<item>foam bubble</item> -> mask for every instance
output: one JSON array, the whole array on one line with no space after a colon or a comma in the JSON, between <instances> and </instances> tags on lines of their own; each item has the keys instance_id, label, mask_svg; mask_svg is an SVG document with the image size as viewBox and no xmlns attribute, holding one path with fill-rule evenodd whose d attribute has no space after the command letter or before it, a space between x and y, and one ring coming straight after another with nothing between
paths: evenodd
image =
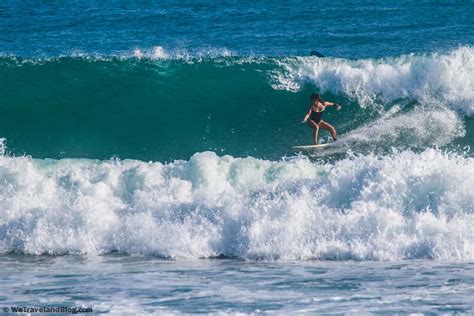
<instances>
[{"instance_id":1,"label":"foam bubble","mask_svg":"<svg viewBox=\"0 0 474 316\"><path fill-rule=\"evenodd\" d=\"M154 47L152 57L158 59L164 59L169 58L169 54L165 51L163 47L157 46L158 47Z\"/></svg>"},{"instance_id":2,"label":"foam bubble","mask_svg":"<svg viewBox=\"0 0 474 316\"><path fill-rule=\"evenodd\" d=\"M6 138L0 138L0 157L6 156L5 155L7 152L6 142Z\"/></svg>"},{"instance_id":3,"label":"foam bubble","mask_svg":"<svg viewBox=\"0 0 474 316\"><path fill-rule=\"evenodd\" d=\"M468 115L474 115L474 50L470 47L460 47L447 54L416 55L412 54L394 58L355 60L305 57L283 59L279 63L284 69L273 73L273 87L277 89L283 89L291 91L297 91L307 84L315 85L323 92L330 92L336 94L341 94L354 99L362 106L369 106L379 102L382 103L393 102L404 98L424 103L448 104L451 108L458 110Z\"/></svg>"},{"instance_id":4,"label":"foam bubble","mask_svg":"<svg viewBox=\"0 0 474 316\"><path fill-rule=\"evenodd\" d=\"M15 252L34 254L53 254L76 253L98 254L117 251L129 254L154 255L172 258L195 258L225 255L251 259L327 259L398 260L408 258L425 258L455 260L474 260L474 234L471 228L474 223L474 159L430 149L418 154L408 151L381 157L371 155L344 159L332 164L316 163L303 157L276 162L251 158L219 157L213 152L196 153L189 161L178 161L167 164L132 161L97 161L81 159L37 160L25 157L0 157L0 253Z\"/></svg>"}]
</instances>

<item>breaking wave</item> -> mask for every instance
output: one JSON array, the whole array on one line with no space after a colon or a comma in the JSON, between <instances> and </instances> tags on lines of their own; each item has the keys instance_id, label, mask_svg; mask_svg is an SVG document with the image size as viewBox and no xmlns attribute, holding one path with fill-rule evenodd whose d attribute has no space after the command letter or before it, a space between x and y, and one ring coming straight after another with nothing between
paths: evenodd
<instances>
[{"instance_id":1,"label":"breaking wave","mask_svg":"<svg viewBox=\"0 0 474 316\"><path fill-rule=\"evenodd\" d=\"M86 159L38 160L25 157L0 157L0 253L51 254L104 254L114 252L137 255L150 255L168 258L203 258L226 256L250 259L265 259L392 260L426 258L441 260L474 260L474 190L474 159L463 155L428 149L420 153L405 151L383 156L370 155L349 157L333 163L313 162L304 157L276 161L216 155L212 152L197 153L187 161L181 160L166 164L126 160L99 161Z\"/></svg>"}]
</instances>

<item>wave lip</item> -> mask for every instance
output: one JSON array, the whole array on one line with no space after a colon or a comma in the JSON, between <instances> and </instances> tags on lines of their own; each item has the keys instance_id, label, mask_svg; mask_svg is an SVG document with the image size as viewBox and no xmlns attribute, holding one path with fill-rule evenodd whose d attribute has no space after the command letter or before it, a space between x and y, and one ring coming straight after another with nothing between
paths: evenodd
<instances>
[{"instance_id":1,"label":"wave lip","mask_svg":"<svg viewBox=\"0 0 474 316\"><path fill-rule=\"evenodd\" d=\"M371 106L378 103L394 102L400 99L409 99L424 103L431 103L447 105L470 116L474 115L474 49L470 47L461 47L446 54L417 55L413 54L392 58L355 60L322 58L289 58L279 62L283 69L273 74L273 88L294 91L298 91L308 84L318 87L323 92L329 92L335 94L341 94L356 100L363 106Z\"/></svg>"},{"instance_id":2,"label":"wave lip","mask_svg":"<svg viewBox=\"0 0 474 316\"><path fill-rule=\"evenodd\" d=\"M471 228L474 223L473 159L430 149L418 154L408 151L382 157L363 156L344 159L333 164L314 163L302 157L276 162L251 158L218 157L214 152L197 153L188 161L177 161L167 164L132 161L97 161L81 159L49 160L3 157L0 161L0 253L53 254L79 253L98 254L118 251L126 254L151 255L169 258L204 258L222 255L250 259L268 259L393 260L427 258L438 260L474 260L474 235Z\"/></svg>"},{"instance_id":3,"label":"wave lip","mask_svg":"<svg viewBox=\"0 0 474 316\"><path fill-rule=\"evenodd\" d=\"M135 48L132 55L125 54L126 57L132 57L140 59L144 58L154 60L187 60L207 58L214 58L229 57L236 56L236 54L230 50L226 48L221 48L211 47L192 52L188 50L184 49L179 49L167 50L161 46L155 46L151 49L147 49Z\"/></svg>"}]
</instances>

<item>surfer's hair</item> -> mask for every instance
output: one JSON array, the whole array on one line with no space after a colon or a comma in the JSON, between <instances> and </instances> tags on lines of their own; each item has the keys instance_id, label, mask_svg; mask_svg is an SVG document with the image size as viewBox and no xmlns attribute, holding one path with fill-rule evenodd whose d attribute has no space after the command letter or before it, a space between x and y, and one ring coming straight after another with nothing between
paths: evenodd
<instances>
[{"instance_id":1,"label":"surfer's hair","mask_svg":"<svg viewBox=\"0 0 474 316\"><path fill-rule=\"evenodd\" d=\"M316 101L324 102L324 101L320 96L319 94L315 93L313 94L311 94L310 99Z\"/></svg>"}]
</instances>

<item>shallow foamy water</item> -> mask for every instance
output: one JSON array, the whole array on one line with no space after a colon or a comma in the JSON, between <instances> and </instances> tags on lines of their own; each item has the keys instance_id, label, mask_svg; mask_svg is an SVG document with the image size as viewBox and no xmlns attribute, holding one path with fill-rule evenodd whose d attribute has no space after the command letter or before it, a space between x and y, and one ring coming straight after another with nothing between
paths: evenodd
<instances>
[{"instance_id":1,"label":"shallow foamy water","mask_svg":"<svg viewBox=\"0 0 474 316\"><path fill-rule=\"evenodd\" d=\"M176 261L145 257L115 256L42 256L2 255L0 259L0 306L61 306L92 307L94 312L108 312L113 314L142 313L171 314L192 313L249 314L256 313L285 314L298 312L317 313L439 313L472 312L474 305L474 263L446 262L419 260L392 262L319 261L253 262L231 259Z\"/></svg>"}]
</instances>

